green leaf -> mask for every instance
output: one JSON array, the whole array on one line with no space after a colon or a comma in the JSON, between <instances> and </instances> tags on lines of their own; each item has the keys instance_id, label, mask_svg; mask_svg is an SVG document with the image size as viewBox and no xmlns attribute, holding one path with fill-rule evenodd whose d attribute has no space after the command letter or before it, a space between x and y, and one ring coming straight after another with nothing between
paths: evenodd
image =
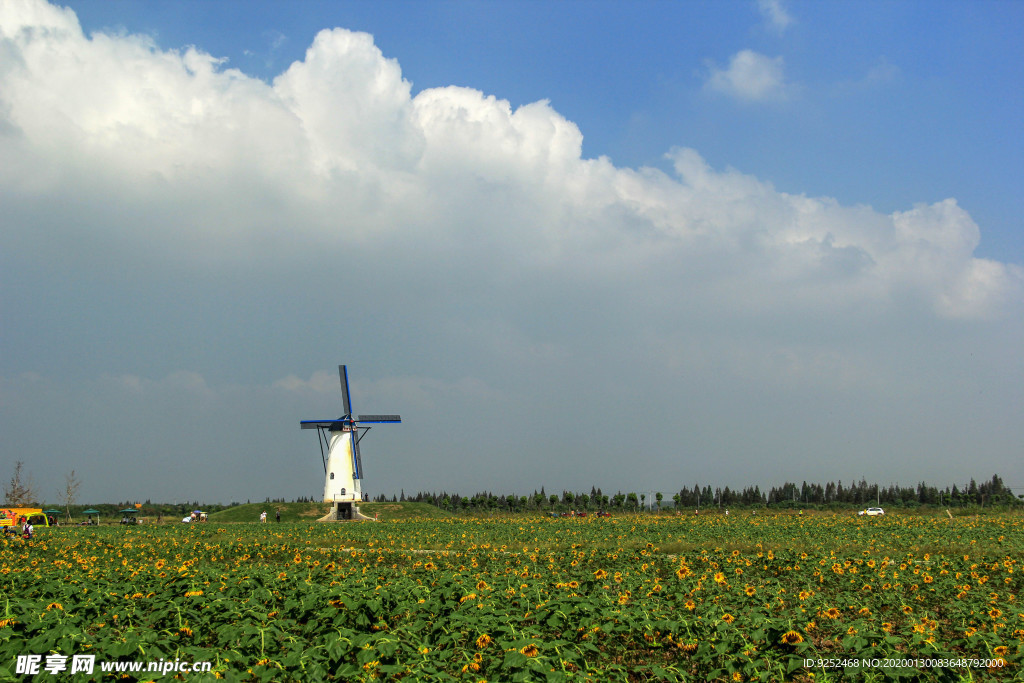
<instances>
[{"instance_id":1,"label":"green leaf","mask_svg":"<svg viewBox=\"0 0 1024 683\"><path fill-rule=\"evenodd\" d=\"M516 651L511 651L506 653L503 663L503 668L516 668L523 667L528 662L528 658L520 652Z\"/></svg>"}]
</instances>

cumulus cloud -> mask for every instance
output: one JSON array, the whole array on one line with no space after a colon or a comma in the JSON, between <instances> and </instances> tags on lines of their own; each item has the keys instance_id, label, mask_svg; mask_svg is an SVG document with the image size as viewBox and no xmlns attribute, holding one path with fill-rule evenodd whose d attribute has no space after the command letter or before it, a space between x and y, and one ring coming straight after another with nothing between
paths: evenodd
<instances>
[{"instance_id":1,"label":"cumulus cloud","mask_svg":"<svg viewBox=\"0 0 1024 683\"><path fill-rule=\"evenodd\" d=\"M32 3L5 6L4 43L8 54L2 110L13 132L3 136L7 172L5 184L14 199L52 192L75 193L78 183L146 212L148 206L178 203L175 225L154 214L144 237L171 253L181 245L230 258L234 238L275 245L284 224L302 241L315 238L325 244L382 238L454 246L472 238L485 260L487 249L504 249L502 260L561 270L565 277L604 277L624 262L639 267L669 250L686 259L707 248L746 259L753 249L762 264L760 290L785 289L814 276L841 283L857 296L877 296L895 287L917 287L943 316L991 315L1019 290L1019 273L1010 266L973 259L979 229L953 199L884 217L861 207L842 207L828 199L788 195L733 169L715 171L692 148L672 151L675 178L650 170L617 169L605 159L581 159L581 131L543 101L518 107L466 87L428 88L414 97L396 62L383 56L369 35L338 29L320 32L304 57L268 85L217 65L219 60L195 50L162 51L138 36L83 36L71 12ZM781 61L747 50L735 55L728 69L713 72L709 86L752 101L776 97L785 90ZM107 225L102 210L89 206L81 229L120 232L128 226Z\"/></svg>"},{"instance_id":2,"label":"cumulus cloud","mask_svg":"<svg viewBox=\"0 0 1024 683\"><path fill-rule=\"evenodd\" d=\"M734 54L728 66L724 68L709 62L709 72L706 84L706 88L749 102L769 101L785 99L789 88L784 79L784 61L782 57L771 58L751 50L747 49Z\"/></svg>"},{"instance_id":3,"label":"cumulus cloud","mask_svg":"<svg viewBox=\"0 0 1024 683\"><path fill-rule=\"evenodd\" d=\"M164 408L188 422L190 407L205 406L218 418L200 420L211 431L233 420L255 436L273 424L329 415L339 382L331 364L362 357L404 357L433 372L380 372L354 381L372 411L417 406L427 427L464 414L476 425L530 425L578 454L627 443L596 441L608 415L624 408L611 394L628 393L636 411L681 404L706 421L660 428L664 454L713 423L708 406L721 405L720 425L752 394L805 391L859 397L868 413L878 392L905 398L888 383L892 368L906 367L878 338L912 349L938 326L1015 319L1020 316L1024 278L1018 266L974 257L980 229L953 198L890 213L777 190L769 183L734 168L715 169L692 147L670 150L671 170L617 168L608 158L582 159L582 132L544 100L519 107L474 89L442 86L417 93L368 34L339 29L318 33L305 56L268 83L247 76L196 48L165 51L144 36L84 35L72 12L38 2L0 3L0 202L5 206L0 250L18 257L0 278L27 293L24 309L7 302L4 325L31 371L35 311L53 317L38 354L71 355L55 338L70 324L79 335L101 340L96 358L76 350L91 372L107 377L102 390L140 420L158 420ZM782 60L744 50L710 74L707 87L752 102L786 97ZM412 452L461 461L489 443L481 426L471 447L449 448L444 439L408 443ZM514 476L523 457L542 469L551 459L526 453L510 439L497 446L496 476ZM401 466L420 475L419 488L446 483L412 455ZM42 405L53 389L24 378ZM155 396L147 411L124 396ZM578 444L563 435L567 424L579 425ZM927 386L931 377L923 370L909 384ZM169 367L145 371L146 363L165 358ZM822 444L814 440L793 447L811 453ZM231 384L231 373L263 377ZM17 404L17 392L7 391L0 400ZM621 389L609 392L610 371Z\"/></svg>"}]
</instances>

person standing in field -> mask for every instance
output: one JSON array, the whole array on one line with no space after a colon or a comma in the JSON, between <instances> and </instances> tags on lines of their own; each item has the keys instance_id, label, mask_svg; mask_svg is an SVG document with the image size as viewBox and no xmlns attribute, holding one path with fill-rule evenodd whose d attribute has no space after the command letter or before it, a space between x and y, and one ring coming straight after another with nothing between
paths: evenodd
<instances>
[{"instance_id":1,"label":"person standing in field","mask_svg":"<svg viewBox=\"0 0 1024 683\"><path fill-rule=\"evenodd\" d=\"M267 515L266 511L263 511L260 516L260 523L266 523L267 519Z\"/></svg>"},{"instance_id":2,"label":"person standing in field","mask_svg":"<svg viewBox=\"0 0 1024 683\"><path fill-rule=\"evenodd\" d=\"M280 511L279 508L276 512L276 522L279 523L280 523L281 519Z\"/></svg>"}]
</instances>

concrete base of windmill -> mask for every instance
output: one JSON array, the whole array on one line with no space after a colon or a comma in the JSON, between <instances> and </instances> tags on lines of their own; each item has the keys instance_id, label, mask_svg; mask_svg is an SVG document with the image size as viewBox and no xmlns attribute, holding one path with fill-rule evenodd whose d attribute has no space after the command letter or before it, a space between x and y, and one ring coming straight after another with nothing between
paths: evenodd
<instances>
[{"instance_id":1,"label":"concrete base of windmill","mask_svg":"<svg viewBox=\"0 0 1024 683\"><path fill-rule=\"evenodd\" d=\"M360 511L358 506L351 502L337 502L332 507L329 513L317 521L323 522L346 521L376 521L374 518L363 515Z\"/></svg>"},{"instance_id":2,"label":"concrete base of windmill","mask_svg":"<svg viewBox=\"0 0 1024 683\"><path fill-rule=\"evenodd\" d=\"M360 512L358 506L354 506L354 514L353 519L361 521L379 521L374 518L365 515Z\"/></svg>"}]
</instances>

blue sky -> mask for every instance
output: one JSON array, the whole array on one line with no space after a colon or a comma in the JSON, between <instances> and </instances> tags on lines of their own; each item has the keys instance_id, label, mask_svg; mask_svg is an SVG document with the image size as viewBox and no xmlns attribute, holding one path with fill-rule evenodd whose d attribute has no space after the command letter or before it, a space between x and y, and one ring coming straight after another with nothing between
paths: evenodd
<instances>
[{"instance_id":1,"label":"blue sky","mask_svg":"<svg viewBox=\"0 0 1024 683\"><path fill-rule=\"evenodd\" d=\"M997 474L1024 490L1020 453L1024 444L1024 267L1021 192L1024 103L1023 5L1014 2L840 3L764 2L357 2L72 2L65 8L27 0L0 5L0 449L0 463L25 459L43 494L53 496L68 470L88 471L83 494L91 501L135 499L221 501L316 495L322 486L318 448L297 421L330 417L340 410L336 365L348 363L356 413L402 413L402 426L374 429L364 448L365 491L644 490L828 480L950 484Z\"/></svg>"}]
</instances>

